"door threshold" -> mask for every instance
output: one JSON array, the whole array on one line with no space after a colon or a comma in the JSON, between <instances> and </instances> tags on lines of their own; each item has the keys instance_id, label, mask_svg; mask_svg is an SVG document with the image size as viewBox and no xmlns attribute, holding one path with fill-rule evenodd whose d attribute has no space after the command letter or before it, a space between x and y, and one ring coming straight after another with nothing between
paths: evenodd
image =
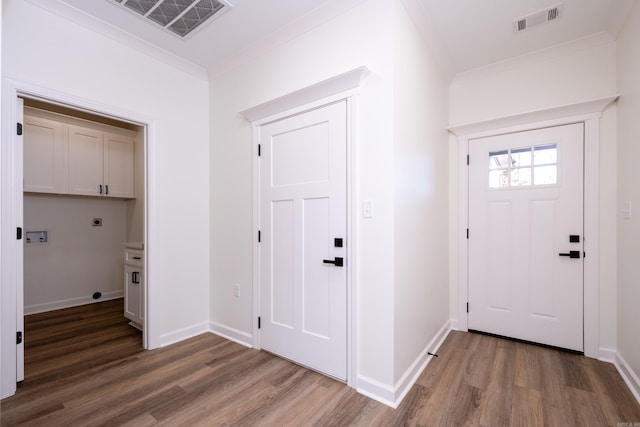
<instances>
[{"instance_id":1,"label":"door threshold","mask_svg":"<svg viewBox=\"0 0 640 427\"><path fill-rule=\"evenodd\" d=\"M550 349L557 350L574 354L580 355L584 355L583 351L574 350L556 346L515 338L496 334L491 333L472 329L468 329L468 332L492 337L521 343L533 345Z\"/></svg>"}]
</instances>

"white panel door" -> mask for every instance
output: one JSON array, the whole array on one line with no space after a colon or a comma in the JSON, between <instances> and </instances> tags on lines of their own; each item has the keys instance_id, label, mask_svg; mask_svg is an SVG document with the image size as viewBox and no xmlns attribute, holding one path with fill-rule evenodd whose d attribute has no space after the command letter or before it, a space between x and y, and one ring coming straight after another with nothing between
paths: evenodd
<instances>
[{"instance_id":1,"label":"white panel door","mask_svg":"<svg viewBox=\"0 0 640 427\"><path fill-rule=\"evenodd\" d=\"M346 102L340 102L305 113L261 126L260 131L261 156L260 161L260 219L261 241L259 245L260 267L260 346L264 349L339 379L346 380L347 349L347 312L346 235ZM343 239L342 247L335 239ZM339 266L341 258L344 264Z\"/></svg>"},{"instance_id":2,"label":"white panel door","mask_svg":"<svg viewBox=\"0 0 640 427\"><path fill-rule=\"evenodd\" d=\"M575 350L583 352L583 124L569 125L478 139L469 141L470 164L469 169L469 329Z\"/></svg>"},{"instance_id":3,"label":"white panel door","mask_svg":"<svg viewBox=\"0 0 640 427\"><path fill-rule=\"evenodd\" d=\"M68 130L68 190L69 194L87 195L97 195L104 194L105 190L103 180L104 155L103 150L103 133L87 128L69 125Z\"/></svg>"}]
</instances>

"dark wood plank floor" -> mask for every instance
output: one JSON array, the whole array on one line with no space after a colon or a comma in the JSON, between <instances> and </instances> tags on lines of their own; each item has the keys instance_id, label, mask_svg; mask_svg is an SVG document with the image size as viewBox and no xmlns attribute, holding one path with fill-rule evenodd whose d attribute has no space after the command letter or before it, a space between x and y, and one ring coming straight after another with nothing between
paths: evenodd
<instances>
[{"instance_id":1,"label":"dark wood plank floor","mask_svg":"<svg viewBox=\"0 0 640 427\"><path fill-rule=\"evenodd\" d=\"M620 422L640 422L640 407L612 365L576 355L496 338L453 331L400 406L394 410L359 394L345 385L264 352L249 349L211 334L205 334L169 347L148 352L142 350L140 333L128 325L122 314L122 299L81 307L26 317L26 377L16 395L0 402L0 425L57 426L211 426L226 425L249 426L349 426L615 426Z\"/></svg>"}]
</instances>

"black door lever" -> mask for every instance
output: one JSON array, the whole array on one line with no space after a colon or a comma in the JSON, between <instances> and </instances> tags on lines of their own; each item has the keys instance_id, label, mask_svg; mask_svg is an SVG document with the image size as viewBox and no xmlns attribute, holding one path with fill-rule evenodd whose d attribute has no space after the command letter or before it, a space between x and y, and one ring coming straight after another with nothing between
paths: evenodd
<instances>
[{"instance_id":1,"label":"black door lever","mask_svg":"<svg viewBox=\"0 0 640 427\"><path fill-rule=\"evenodd\" d=\"M344 259L341 257L335 257L334 260L323 260L323 263L328 264L333 264L338 267L343 267L344 265Z\"/></svg>"},{"instance_id":2,"label":"black door lever","mask_svg":"<svg viewBox=\"0 0 640 427\"><path fill-rule=\"evenodd\" d=\"M566 256L572 258L580 258L580 251L571 251L568 253L559 253L559 256Z\"/></svg>"}]
</instances>

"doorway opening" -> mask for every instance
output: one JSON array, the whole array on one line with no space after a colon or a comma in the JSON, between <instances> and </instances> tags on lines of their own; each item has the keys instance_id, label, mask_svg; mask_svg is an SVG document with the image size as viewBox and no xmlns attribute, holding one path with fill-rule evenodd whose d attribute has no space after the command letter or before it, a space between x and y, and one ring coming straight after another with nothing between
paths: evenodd
<instances>
[{"instance_id":1,"label":"doorway opening","mask_svg":"<svg viewBox=\"0 0 640 427\"><path fill-rule=\"evenodd\" d=\"M51 358L58 357L58 364L64 364L64 359L80 358L82 349L89 343L95 348L103 342L97 335L116 337L110 332L120 325L112 311L121 305L120 311L138 330L127 333L126 328L117 334L137 338L138 346L142 350L142 303L140 281L142 263L126 257L136 251L138 260L142 261L144 220L144 130L142 126L26 97L23 112L23 209L24 245L23 289L25 322L25 380L33 380L39 371L37 367L30 373L30 366L44 350ZM39 331L48 331L49 339L41 340ZM64 350L70 341L74 341L74 351ZM96 328L96 332L82 333L87 328ZM51 331L50 324L58 325L59 329ZM62 357L53 355L56 350L63 352ZM88 305L113 300L110 304Z\"/></svg>"}]
</instances>

